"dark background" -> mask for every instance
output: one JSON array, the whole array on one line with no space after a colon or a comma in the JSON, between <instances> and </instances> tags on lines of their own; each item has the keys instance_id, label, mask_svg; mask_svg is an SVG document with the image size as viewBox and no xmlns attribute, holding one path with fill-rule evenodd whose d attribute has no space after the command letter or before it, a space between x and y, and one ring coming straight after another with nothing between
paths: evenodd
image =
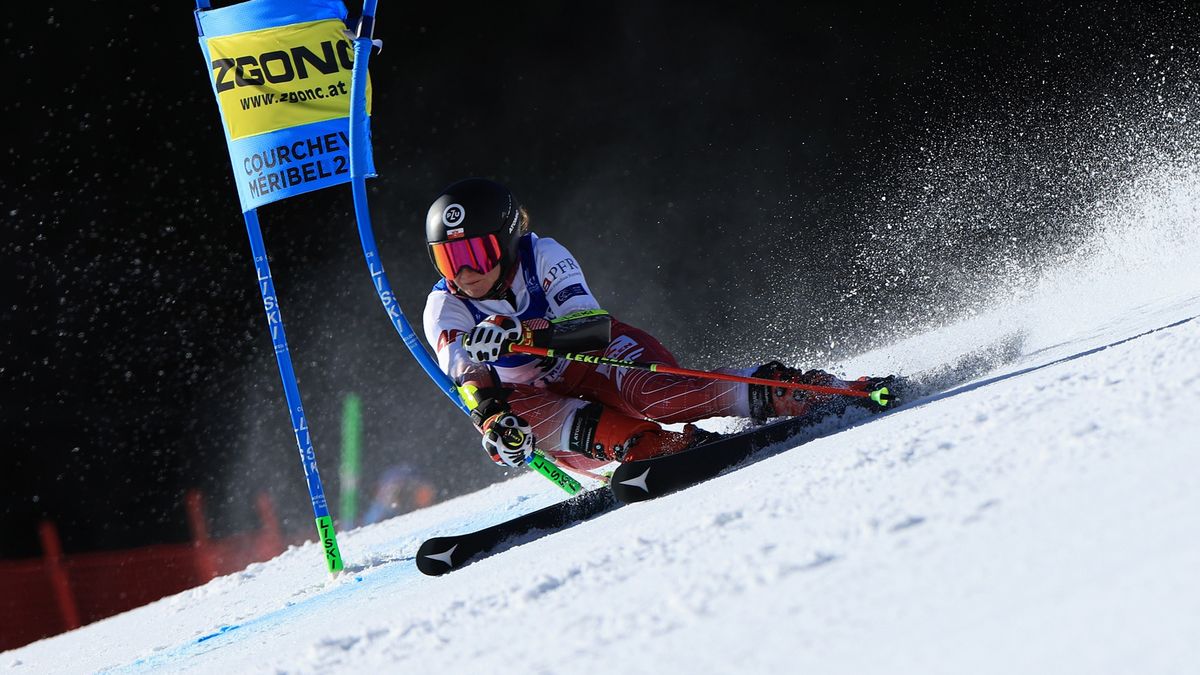
<instances>
[{"instance_id":1,"label":"dark background","mask_svg":"<svg viewBox=\"0 0 1200 675\"><path fill-rule=\"evenodd\" d=\"M617 317L658 334L685 365L704 368L776 358L822 366L985 303L999 280L1034 270L1079 240L1091 211L1138 168L1163 152L1194 153L1198 12L1187 4L998 2L936 3L420 3L382 2L377 33L386 46L372 61L376 178L369 184L375 231L402 309L416 327L433 274L424 250L422 217L442 186L468 174L506 181L531 212L535 231L561 241L577 255L597 296ZM215 535L254 526L253 492L270 490L290 531L308 532L312 517L255 281L218 115L187 3L83 3L5 8L0 257L0 512L7 527L0 549L4 557L37 556L36 522L57 521L68 553L186 539L181 495L191 486L205 490ZM378 303L361 257L348 186L260 209L281 307L330 504L337 505L340 409L346 393L364 397L367 474L402 460L421 470L447 498L506 477L480 450L473 430L413 362Z\"/></svg>"}]
</instances>

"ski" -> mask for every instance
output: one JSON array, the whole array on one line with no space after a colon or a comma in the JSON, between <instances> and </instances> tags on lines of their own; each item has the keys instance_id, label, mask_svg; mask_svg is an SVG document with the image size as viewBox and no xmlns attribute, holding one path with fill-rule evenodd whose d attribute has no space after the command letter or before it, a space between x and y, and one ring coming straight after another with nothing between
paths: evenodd
<instances>
[{"instance_id":1,"label":"ski","mask_svg":"<svg viewBox=\"0 0 1200 675\"><path fill-rule=\"evenodd\" d=\"M989 372L999 365L1016 359L1021 353L1023 335L1015 333L930 370L901 378L891 385L896 399L887 409L865 420L857 415L844 415L830 423L829 419L784 419L728 436L679 454L619 465L611 477L609 486L583 492L567 500L477 531L428 539L417 550L416 565L425 575L438 576L516 544L526 542L586 520L627 503L654 498L711 479L773 445L784 443L798 444L845 429L848 425L870 420L908 406Z\"/></svg>"},{"instance_id":2,"label":"ski","mask_svg":"<svg viewBox=\"0 0 1200 675\"><path fill-rule=\"evenodd\" d=\"M583 492L566 500L498 524L468 533L430 538L422 543L416 554L416 565L422 573L432 576L439 576L505 548L519 538L523 544L541 536L530 534L538 531L547 534L589 519L618 505L611 491L603 487Z\"/></svg>"},{"instance_id":3,"label":"ski","mask_svg":"<svg viewBox=\"0 0 1200 675\"><path fill-rule=\"evenodd\" d=\"M985 374L1000 364L1009 362L1020 356L1024 334L1014 333L925 372L897 378L891 386L895 401L869 418L844 414L829 426L828 419L785 419L716 440L681 453L618 465L611 477L610 487L617 501L627 503L647 500L679 490L713 478L772 445L789 442L795 445L840 431L855 423L871 420Z\"/></svg>"},{"instance_id":4,"label":"ski","mask_svg":"<svg viewBox=\"0 0 1200 675\"><path fill-rule=\"evenodd\" d=\"M616 500L622 503L630 503L650 499L682 489L714 477L766 447L794 439L807 427L812 426L813 422L801 419L786 419L716 440L684 452L652 459L625 463L618 466L611 477L610 488Z\"/></svg>"}]
</instances>

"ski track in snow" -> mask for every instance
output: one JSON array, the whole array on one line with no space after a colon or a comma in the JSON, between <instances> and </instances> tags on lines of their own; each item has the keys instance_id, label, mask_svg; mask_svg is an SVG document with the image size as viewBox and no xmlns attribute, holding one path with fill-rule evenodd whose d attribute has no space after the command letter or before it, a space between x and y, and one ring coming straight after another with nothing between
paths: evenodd
<instances>
[{"instance_id":1,"label":"ski track in snow","mask_svg":"<svg viewBox=\"0 0 1200 675\"><path fill-rule=\"evenodd\" d=\"M981 377L872 420L767 456L681 493L621 508L549 536L533 537L440 578L423 577L411 558L424 538L486 526L557 501L562 494L537 475L525 475L405 516L342 534L341 545L351 569L331 581L315 543L291 549L277 558L121 615L0 655L3 672L414 672L566 673L582 669L626 672L1185 673L1200 660L1200 543L1200 421L1194 411L1200 375L1200 257L1193 218L1178 232L1139 244L1154 254L1138 259L1123 245L1117 261L1100 255L1041 280L1041 287L983 314L836 365L843 372L920 371L1018 330L1023 353Z\"/></svg>"}]
</instances>

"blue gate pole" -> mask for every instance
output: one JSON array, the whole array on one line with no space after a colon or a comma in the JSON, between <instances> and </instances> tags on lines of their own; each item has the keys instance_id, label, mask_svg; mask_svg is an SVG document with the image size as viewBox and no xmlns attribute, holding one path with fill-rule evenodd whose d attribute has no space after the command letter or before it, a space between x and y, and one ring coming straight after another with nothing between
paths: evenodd
<instances>
[{"instance_id":1,"label":"blue gate pole","mask_svg":"<svg viewBox=\"0 0 1200 675\"><path fill-rule=\"evenodd\" d=\"M366 109L366 89L369 59L373 43L374 15L378 0L366 0L354 45L349 123L351 187L361 245L377 293L394 326L407 347L426 373L451 401L465 414L471 413L460 397L454 384L424 348L419 338L403 314L383 268L371 225L366 186L368 159L371 148L369 120ZM582 484L556 467L549 458L538 452L530 463L532 468L572 495L583 490Z\"/></svg>"},{"instance_id":2,"label":"blue gate pole","mask_svg":"<svg viewBox=\"0 0 1200 675\"><path fill-rule=\"evenodd\" d=\"M333 573L343 570L344 566L320 477L308 427L286 339L282 320L256 210L246 208L243 202L243 212L260 290L291 421L308 487L319 537L324 553L328 572ZM201 38L203 53L208 54L204 46L204 24L201 15L212 8L209 0L196 0L195 18L197 31Z\"/></svg>"},{"instance_id":3,"label":"blue gate pole","mask_svg":"<svg viewBox=\"0 0 1200 675\"><path fill-rule=\"evenodd\" d=\"M257 279L274 348L275 355L312 505L319 537L324 551L328 571L332 573L342 570L344 566L320 477L286 337L256 210L250 210L243 213L245 220L256 271Z\"/></svg>"}]
</instances>

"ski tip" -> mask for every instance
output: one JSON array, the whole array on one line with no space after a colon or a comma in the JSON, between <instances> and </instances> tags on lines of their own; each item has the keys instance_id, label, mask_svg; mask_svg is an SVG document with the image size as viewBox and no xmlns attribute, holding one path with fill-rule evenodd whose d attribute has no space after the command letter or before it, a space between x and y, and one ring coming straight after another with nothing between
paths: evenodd
<instances>
[{"instance_id":1,"label":"ski tip","mask_svg":"<svg viewBox=\"0 0 1200 675\"><path fill-rule=\"evenodd\" d=\"M447 548L447 543L451 540L440 538L436 538L425 541L419 548L416 558L417 567L423 573L430 576L439 576L456 568L456 561L452 558L459 546L456 542Z\"/></svg>"},{"instance_id":2,"label":"ski tip","mask_svg":"<svg viewBox=\"0 0 1200 675\"><path fill-rule=\"evenodd\" d=\"M881 406L886 407L892 400L891 393L887 387L883 387L870 393L870 398Z\"/></svg>"}]
</instances>

